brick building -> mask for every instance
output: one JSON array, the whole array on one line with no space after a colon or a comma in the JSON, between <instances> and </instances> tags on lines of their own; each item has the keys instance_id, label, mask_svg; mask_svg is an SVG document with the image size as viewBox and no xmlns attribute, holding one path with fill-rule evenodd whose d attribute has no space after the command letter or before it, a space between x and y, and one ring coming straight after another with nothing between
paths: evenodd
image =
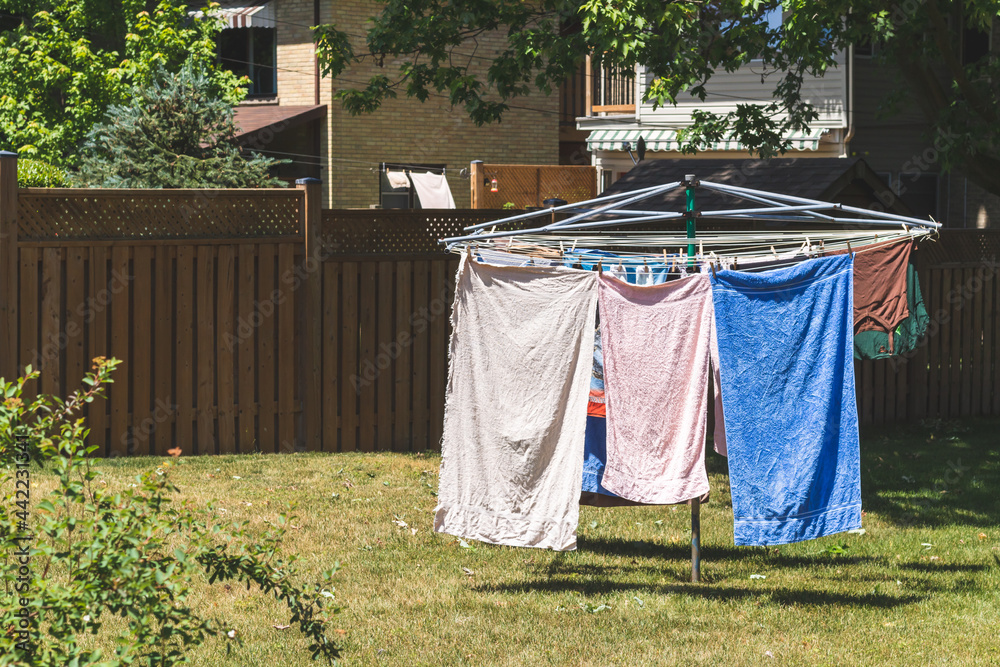
<instances>
[{"instance_id":1,"label":"brick building","mask_svg":"<svg viewBox=\"0 0 1000 667\"><path fill-rule=\"evenodd\" d=\"M387 187L378 170L381 163L443 167L458 208L469 207L470 182L459 174L472 161L527 164L557 164L559 160L559 95L538 94L516 100L501 123L477 128L462 108L452 108L445 96L435 95L423 103L402 94L371 115L350 116L332 96L339 87L361 87L376 71L392 75L398 63L387 63L384 71L367 62L354 65L335 80L319 77L310 25L332 23L351 35L356 53L362 53L366 20L378 12L379 3L366 0L271 0L252 7L223 6L222 15L229 26L220 36L220 54L224 65L253 79L251 94L237 112L245 143L271 156L294 161L282 167L279 175L289 178L312 176L323 179L326 208L366 208L380 204L380 191ZM469 56L475 70L482 72L503 42L502 37L486 36L459 52Z\"/></svg>"}]
</instances>

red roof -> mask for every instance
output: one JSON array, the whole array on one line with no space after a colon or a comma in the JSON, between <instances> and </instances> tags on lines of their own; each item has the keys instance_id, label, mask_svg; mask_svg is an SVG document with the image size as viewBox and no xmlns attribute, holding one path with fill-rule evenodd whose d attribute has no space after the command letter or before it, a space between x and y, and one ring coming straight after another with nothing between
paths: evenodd
<instances>
[{"instance_id":1,"label":"red roof","mask_svg":"<svg viewBox=\"0 0 1000 667\"><path fill-rule=\"evenodd\" d=\"M269 129L273 132L277 132L291 126L326 117L326 105L306 106L248 105L237 107L235 111L235 121L239 128L237 137L243 140L249 140L252 135L264 129Z\"/></svg>"}]
</instances>

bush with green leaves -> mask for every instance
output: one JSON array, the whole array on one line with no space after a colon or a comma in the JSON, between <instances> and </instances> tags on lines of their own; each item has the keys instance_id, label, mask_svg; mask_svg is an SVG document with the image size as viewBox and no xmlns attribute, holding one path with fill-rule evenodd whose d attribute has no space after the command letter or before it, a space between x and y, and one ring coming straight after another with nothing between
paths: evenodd
<instances>
[{"instance_id":1,"label":"bush with green leaves","mask_svg":"<svg viewBox=\"0 0 1000 667\"><path fill-rule=\"evenodd\" d=\"M225 25L216 12L191 12L209 3L185 3L172 0L0 0L0 119L0 148L61 166L75 166L78 162L79 148L88 130L101 119L111 105L128 103L133 87L148 84L160 66L176 72L184 62L192 62L208 73L230 103L236 104L246 95L245 80L225 69L218 59L216 37Z\"/></svg>"},{"instance_id":2,"label":"bush with green leaves","mask_svg":"<svg viewBox=\"0 0 1000 667\"><path fill-rule=\"evenodd\" d=\"M139 476L128 489L115 491L100 483L91 456L97 447L85 445L87 430L79 414L84 405L101 396L118 361L98 358L84 381L88 388L73 393L67 401L46 394L25 402L24 387L40 375L32 370L12 383L0 379L0 493L0 536L5 547L0 562L5 601L0 610L0 666L128 665L175 665L188 662L188 649L214 637L239 642L238 630L190 603L192 587L200 582L233 581L252 587L285 603L291 620L309 640L312 657L332 662L341 652L326 635L328 617L340 609L329 604L333 595L329 582L340 565L334 564L317 583L297 585L296 558L279 553L289 516L282 514L271 531L253 535L245 522L220 524L213 508L171 502L178 490L170 480L170 467L184 463L179 457ZM31 507L27 527L14 499L15 460L21 447L27 447L33 461L52 469L59 479L55 489ZM14 552L25 527L32 532L28 581ZM27 640L17 632L25 618ZM116 647L103 653L97 645Z\"/></svg>"},{"instance_id":3,"label":"bush with green leaves","mask_svg":"<svg viewBox=\"0 0 1000 667\"><path fill-rule=\"evenodd\" d=\"M19 187L49 187L53 188L66 187L68 183L67 176L64 170L60 168L42 161L30 159L19 159L17 178Z\"/></svg>"}]
</instances>

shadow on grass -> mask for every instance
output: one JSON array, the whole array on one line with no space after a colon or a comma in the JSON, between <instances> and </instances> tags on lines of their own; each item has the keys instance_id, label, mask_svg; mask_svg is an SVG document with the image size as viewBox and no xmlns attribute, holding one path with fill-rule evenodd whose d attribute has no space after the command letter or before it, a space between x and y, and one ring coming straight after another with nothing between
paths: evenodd
<instances>
[{"instance_id":1,"label":"shadow on grass","mask_svg":"<svg viewBox=\"0 0 1000 667\"><path fill-rule=\"evenodd\" d=\"M770 565L781 567L811 567L834 564L848 565L880 560L879 558L868 556L837 556L835 560L828 556L820 555L798 555L774 552L765 547L746 547L710 545L701 547L702 561L709 562L738 561L738 562L763 561ZM578 539L578 548L582 551L597 553L601 555L666 560L690 560L691 554L690 544L684 543L661 544L649 541L595 538L581 536Z\"/></svg>"},{"instance_id":2,"label":"shadow on grass","mask_svg":"<svg viewBox=\"0 0 1000 667\"><path fill-rule=\"evenodd\" d=\"M993 419L968 419L951 422L936 420L921 426L866 428L861 447L862 461L862 490L864 507L900 527L929 528L948 526L991 527L1000 523L1000 500L994 490L1000 485L1000 447L995 436L1000 423Z\"/></svg>"},{"instance_id":3,"label":"shadow on grass","mask_svg":"<svg viewBox=\"0 0 1000 667\"><path fill-rule=\"evenodd\" d=\"M902 563L897 566L902 569L931 573L940 572L961 573L968 573L981 572L990 569L990 566L981 564L950 564L928 563L909 563Z\"/></svg>"},{"instance_id":4,"label":"shadow on grass","mask_svg":"<svg viewBox=\"0 0 1000 667\"><path fill-rule=\"evenodd\" d=\"M817 590L806 590L783 588L742 588L708 583L698 584L661 584L617 581L612 579L582 580L537 579L512 583L496 583L477 586L474 590L481 593L521 594L538 592L559 594L574 593L590 596L598 596L624 592L639 592L656 595L666 595L670 594L721 602L750 599L763 600L782 605L802 605L856 607L871 607L891 609L920 602L930 596L912 594L890 595L877 592L857 594Z\"/></svg>"}]
</instances>

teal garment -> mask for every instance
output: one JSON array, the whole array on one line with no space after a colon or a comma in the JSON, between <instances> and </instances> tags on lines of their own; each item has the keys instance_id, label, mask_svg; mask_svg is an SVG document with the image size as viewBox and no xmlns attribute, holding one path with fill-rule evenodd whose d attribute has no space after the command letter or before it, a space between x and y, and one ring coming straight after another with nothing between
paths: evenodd
<instances>
[{"instance_id":1,"label":"teal garment","mask_svg":"<svg viewBox=\"0 0 1000 667\"><path fill-rule=\"evenodd\" d=\"M930 318L922 297L918 276L913 264L907 266L907 305L910 315L893 331L893 351L890 352L888 333L881 331L864 331L854 335L854 359L883 359L906 354L915 349L926 332Z\"/></svg>"}]
</instances>

